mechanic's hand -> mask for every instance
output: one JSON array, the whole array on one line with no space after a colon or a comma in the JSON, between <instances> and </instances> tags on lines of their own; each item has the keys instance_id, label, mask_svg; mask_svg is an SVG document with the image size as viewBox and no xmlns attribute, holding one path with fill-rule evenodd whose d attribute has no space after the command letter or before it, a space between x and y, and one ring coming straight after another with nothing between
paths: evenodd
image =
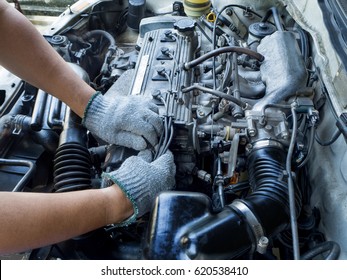
<instances>
[{"instance_id":1,"label":"mechanic's hand","mask_svg":"<svg viewBox=\"0 0 347 280\"><path fill-rule=\"evenodd\" d=\"M158 108L151 100L142 96L118 96L112 100L104 97L101 93L97 92L91 98L85 110L83 120L83 125L98 137L111 144L115 144L138 150L142 150L147 148L147 144L154 146L158 143L158 139L163 129L162 121L158 114Z\"/></svg>"},{"instance_id":2,"label":"mechanic's hand","mask_svg":"<svg viewBox=\"0 0 347 280\"><path fill-rule=\"evenodd\" d=\"M128 219L120 224L120 226L128 225L136 220L136 218L141 216L150 211L153 202L156 196L162 191L169 190L173 188L175 184L175 175L176 169L172 152L168 151L151 163L147 161L148 159L147 155L143 154L139 156L133 156L124 161L124 162L118 170L108 173L104 173L103 177L111 180L119 186L132 203L134 208L134 214Z\"/></svg>"}]
</instances>

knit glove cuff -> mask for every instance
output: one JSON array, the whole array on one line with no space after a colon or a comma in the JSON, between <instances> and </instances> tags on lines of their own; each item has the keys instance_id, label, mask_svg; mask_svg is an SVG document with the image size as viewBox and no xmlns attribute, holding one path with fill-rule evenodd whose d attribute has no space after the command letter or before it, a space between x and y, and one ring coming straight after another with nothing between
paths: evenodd
<instances>
[{"instance_id":1,"label":"knit glove cuff","mask_svg":"<svg viewBox=\"0 0 347 280\"><path fill-rule=\"evenodd\" d=\"M142 156L133 156L127 159L118 170L103 174L103 178L109 179L118 185L132 204L134 209L134 214L127 220L117 225L120 226L128 225L137 219L136 218L146 214L151 208L154 199L159 193L173 188L175 184L175 171L176 169L172 153L169 151L151 163L147 162Z\"/></svg>"},{"instance_id":2,"label":"knit glove cuff","mask_svg":"<svg viewBox=\"0 0 347 280\"><path fill-rule=\"evenodd\" d=\"M112 181L119 186L129 200L132 202L134 210L133 218L134 220L139 217L145 214L145 210L148 206L145 199L147 197L146 192L147 187L147 183L145 178L141 176L136 176L133 170L129 169L124 169L120 168L120 169L111 173L104 173L102 178L106 178Z\"/></svg>"}]
</instances>

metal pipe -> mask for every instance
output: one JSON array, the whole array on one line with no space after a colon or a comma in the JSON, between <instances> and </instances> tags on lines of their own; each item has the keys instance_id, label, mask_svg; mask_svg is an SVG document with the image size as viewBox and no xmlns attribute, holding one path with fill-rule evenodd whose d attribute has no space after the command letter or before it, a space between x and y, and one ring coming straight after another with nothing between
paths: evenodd
<instances>
[{"instance_id":1,"label":"metal pipe","mask_svg":"<svg viewBox=\"0 0 347 280\"><path fill-rule=\"evenodd\" d=\"M198 90L203 91L227 100L232 102L239 106L244 110L249 109L249 104L243 101L238 99L231 95L221 92L220 91L204 87L198 84L195 84L191 86L183 89L182 88L182 93L186 93L193 90Z\"/></svg>"},{"instance_id":2,"label":"metal pipe","mask_svg":"<svg viewBox=\"0 0 347 280\"><path fill-rule=\"evenodd\" d=\"M225 199L223 185L223 175L221 165L221 158L219 157L217 161L217 171L216 182L218 189L218 194L220 202L220 205L222 209L225 207Z\"/></svg>"},{"instance_id":3,"label":"metal pipe","mask_svg":"<svg viewBox=\"0 0 347 280\"><path fill-rule=\"evenodd\" d=\"M240 91L239 78L237 60L237 54L235 53L233 53L232 60L232 67L233 71L234 81L233 95L236 99L241 100ZM234 108L233 112L233 116L236 118L242 117L244 115L242 109L238 106Z\"/></svg>"},{"instance_id":4,"label":"metal pipe","mask_svg":"<svg viewBox=\"0 0 347 280\"><path fill-rule=\"evenodd\" d=\"M27 166L29 169L17 184L13 190L13 192L17 192L22 191L28 182L32 177L33 174L35 170L35 164L28 160L16 160L0 158L0 165L19 166Z\"/></svg>"}]
</instances>

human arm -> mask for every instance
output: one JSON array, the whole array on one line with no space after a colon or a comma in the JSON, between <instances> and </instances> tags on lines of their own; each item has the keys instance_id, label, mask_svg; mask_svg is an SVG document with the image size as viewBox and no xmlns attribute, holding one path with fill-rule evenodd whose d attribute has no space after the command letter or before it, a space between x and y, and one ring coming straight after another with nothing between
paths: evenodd
<instances>
[{"instance_id":1,"label":"human arm","mask_svg":"<svg viewBox=\"0 0 347 280\"><path fill-rule=\"evenodd\" d=\"M32 24L21 14L13 8L4 0L0 0L0 32L1 36L0 45L0 64L18 76L35 86L53 95L67 104L77 114L82 117L89 100L95 91L79 77L45 40Z\"/></svg>"},{"instance_id":2,"label":"human arm","mask_svg":"<svg viewBox=\"0 0 347 280\"><path fill-rule=\"evenodd\" d=\"M153 148L156 144L163 128L161 119L157 113L158 109L149 99L142 96L118 96L111 100L98 93L80 78L72 69L44 39L32 24L21 14L9 5L4 0L0 0L0 33L1 37L0 44L0 64L27 82L51 94L64 102L78 115L83 119L83 123L93 134L109 143L124 146L138 150L146 149L148 142Z\"/></svg>"},{"instance_id":3,"label":"human arm","mask_svg":"<svg viewBox=\"0 0 347 280\"><path fill-rule=\"evenodd\" d=\"M0 254L23 251L63 241L109 224L118 224L119 227L128 225L149 211L156 196L162 191L174 188L176 170L172 153L168 152L152 162L148 162L150 159L146 153L142 153L138 156L133 156L124 161L120 168L103 176L112 180L114 184L108 188L60 193L20 193L0 192Z\"/></svg>"},{"instance_id":4,"label":"human arm","mask_svg":"<svg viewBox=\"0 0 347 280\"><path fill-rule=\"evenodd\" d=\"M23 251L59 242L77 236L104 226L108 224L121 222L133 214L133 207L130 201L116 184L108 188L61 193L48 194L40 193L24 193L0 192L0 254L4 254Z\"/></svg>"}]
</instances>

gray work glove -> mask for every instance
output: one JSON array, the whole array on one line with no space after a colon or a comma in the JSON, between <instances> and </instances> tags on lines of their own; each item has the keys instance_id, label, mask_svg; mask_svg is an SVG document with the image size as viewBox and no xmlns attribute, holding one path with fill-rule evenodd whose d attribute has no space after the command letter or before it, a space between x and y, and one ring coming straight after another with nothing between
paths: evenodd
<instances>
[{"instance_id":1,"label":"gray work glove","mask_svg":"<svg viewBox=\"0 0 347 280\"><path fill-rule=\"evenodd\" d=\"M118 170L108 173L104 173L102 177L109 179L118 185L133 204L134 213L131 217L116 226L125 226L130 224L135 221L137 217L140 217L150 211L152 203L158 194L162 191L169 190L173 188L175 184L175 175L176 169L172 152L168 151L151 163L146 161L149 157L144 153L139 156L133 156L124 161L124 162Z\"/></svg>"},{"instance_id":2,"label":"gray work glove","mask_svg":"<svg viewBox=\"0 0 347 280\"><path fill-rule=\"evenodd\" d=\"M97 91L90 99L88 104L85 110L82 122L84 126L98 137L111 144L115 144L138 150L143 150L147 148L147 143L153 147L158 143L158 139L162 131L163 127L162 120L158 114L158 108L150 99L142 96L117 96L117 98L111 99L105 97Z\"/></svg>"}]
</instances>

